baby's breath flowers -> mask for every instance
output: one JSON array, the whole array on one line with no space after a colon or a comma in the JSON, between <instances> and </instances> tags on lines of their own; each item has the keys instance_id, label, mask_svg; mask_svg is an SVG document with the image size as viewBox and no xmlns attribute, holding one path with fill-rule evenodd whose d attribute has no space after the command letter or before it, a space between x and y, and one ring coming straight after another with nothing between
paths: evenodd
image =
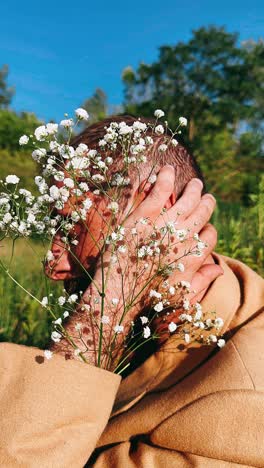
<instances>
[{"instance_id":1,"label":"baby's breath flowers","mask_svg":"<svg viewBox=\"0 0 264 468\"><path fill-rule=\"evenodd\" d=\"M30 145L32 149L32 158L39 166L39 175L35 176L36 194L19 186L20 179L12 173L0 182L0 231L3 237L12 238L38 236L47 244L47 252L43 260L52 272L58 260L51 246L59 234L63 252L71 253L77 263L79 258L75 255L79 242L76 226L81 226L89 232L87 218L91 212L100 215L96 201L99 196L105 197L109 218L104 219L107 231L97 245L99 252L108 254L107 269L101 261L102 279L100 287L88 271L82 268L95 292L87 296L87 291L69 294L65 291L56 299L50 294L36 299L40 306L52 315L51 339L55 346L65 341L72 350L72 356L89 363L91 354L96 355L96 364L121 374L128 365L131 353L151 340L160 340L159 327L155 328L156 318L167 323L166 331L173 341L189 346L195 340L205 345L223 347L225 342L220 336L224 321L213 314L202 310L201 304L190 301L191 285L184 279L174 282L174 274L183 275L185 271L185 258L189 256L202 256L207 246L198 235L187 228L178 226L178 219L166 222L166 210L162 210L163 222L161 227L147 217L143 217L130 226L126 226L122 214L122 196L131 184L131 168L140 173L140 166L146 163L154 142L158 138L158 154L166 153L169 147L177 147L178 142L175 137L187 123L186 117L180 117L177 128L168 135L168 123L158 121L166 115L162 109L156 109L154 123L147 124L139 119L129 125L125 122L111 122L105 129L105 134L96 147L90 148L83 142L74 147L70 143L76 124L89 119L89 115L85 109L77 108L72 118L66 114L59 124L52 122L38 126L32 135L21 135L19 145ZM122 293L119 298L106 289L113 269L118 272ZM136 330L134 321L126 319L144 298L149 312L142 315L138 309L140 328ZM85 326L85 320L95 329L99 339L95 343L86 337L90 328ZM155 184L157 169L154 163L145 180L150 184ZM182 243L186 246L184 255L178 257L173 254ZM117 169L115 165L116 153L121 148L122 160ZM43 354L47 360L52 358L53 352L47 349ZM68 327L73 317L78 317L74 327ZM68 205L71 209L65 217L62 212ZM1 260L0 265L9 274ZM131 346L129 340L130 335L133 339ZM128 282L131 269L133 274Z\"/></svg>"}]
</instances>

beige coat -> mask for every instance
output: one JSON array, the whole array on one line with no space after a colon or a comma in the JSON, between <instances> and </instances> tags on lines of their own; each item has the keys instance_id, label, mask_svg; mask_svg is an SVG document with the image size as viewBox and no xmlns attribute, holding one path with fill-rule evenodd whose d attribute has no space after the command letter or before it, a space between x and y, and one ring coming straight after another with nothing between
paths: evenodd
<instances>
[{"instance_id":1,"label":"beige coat","mask_svg":"<svg viewBox=\"0 0 264 468\"><path fill-rule=\"evenodd\" d=\"M112 373L74 361L66 361L58 355L50 361L43 362L43 351L6 343L0 345L0 411L1 415L0 467L83 467L89 458L87 466L128 468L177 467L217 468L234 467L264 467L264 280L244 265L236 261L216 256L225 273L215 281L203 301L204 310L214 310L225 319L225 331L230 330L228 343L223 349L217 352L205 347L193 346L186 352L176 352L169 339L161 350L150 358L123 381Z\"/></svg>"}]
</instances>

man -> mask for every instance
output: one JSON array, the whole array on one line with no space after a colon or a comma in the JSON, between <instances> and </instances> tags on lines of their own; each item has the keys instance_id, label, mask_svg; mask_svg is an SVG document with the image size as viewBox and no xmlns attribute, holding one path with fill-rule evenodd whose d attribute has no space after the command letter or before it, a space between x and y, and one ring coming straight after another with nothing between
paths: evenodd
<instances>
[{"instance_id":1,"label":"man","mask_svg":"<svg viewBox=\"0 0 264 468\"><path fill-rule=\"evenodd\" d=\"M147 188L130 216L132 221L143 216L157 216L163 207L173 216L176 211L182 213L181 225L193 225L198 219L201 238L209 244L205 261L197 256L186 268L186 278L197 292L193 299L201 298L204 310L214 310L224 318L224 331L228 344L220 352L197 344L175 352L170 338L122 381L119 376L94 366L92 357L90 365L79 363L63 341L54 347L60 354L70 353L70 361L58 356L47 363L42 362L40 351L9 344L1 345L1 404L2 420L1 460L2 466L31 466L54 467L83 466L88 459L87 466L106 467L191 467L209 467L264 466L263 359L263 341L262 337L264 293L263 280L243 264L211 253L216 243L215 229L207 224L214 208L214 199L207 195L201 196L202 184L192 178L200 175L188 153L183 159L183 150L178 147L172 167L161 164L154 188ZM53 268L53 278L69 280L81 276L77 266L63 249L60 239L56 239L53 250L58 259ZM97 276L96 263L98 252L95 245L79 230L80 245L75 251L85 268L94 268ZM105 124L86 130L79 138L91 147L94 133L101 133ZM99 236L103 226L93 211L89 226ZM123 211L137 194L138 187L133 187ZM111 286L118 295L118 282L113 274ZM104 200L100 199L97 206L104 212ZM69 323L69 331L75 325L73 318ZM184 193L179 197L185 185Z\"/></svg>"}]
</instances>

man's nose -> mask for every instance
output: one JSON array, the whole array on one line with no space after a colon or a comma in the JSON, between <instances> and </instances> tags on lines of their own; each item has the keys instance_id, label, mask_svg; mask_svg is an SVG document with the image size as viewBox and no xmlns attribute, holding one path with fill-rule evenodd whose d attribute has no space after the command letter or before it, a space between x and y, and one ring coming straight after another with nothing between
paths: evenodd
<instances>
[{"instance_id":1,"label":"man's nose","mask_svg":"<svg viewBox=\"0 0 264 468\"><path fill-rule=\"evenodd\" d=\"M60 237L56 237L53 242L51 249L54 259L46 262L45 267L45 274L50 278L54 280L64 280L71 279L77 275L74 272L74 263L72 257L70 253L66 248L65 244L61 241Z\"/></svg>"}]
</instances>

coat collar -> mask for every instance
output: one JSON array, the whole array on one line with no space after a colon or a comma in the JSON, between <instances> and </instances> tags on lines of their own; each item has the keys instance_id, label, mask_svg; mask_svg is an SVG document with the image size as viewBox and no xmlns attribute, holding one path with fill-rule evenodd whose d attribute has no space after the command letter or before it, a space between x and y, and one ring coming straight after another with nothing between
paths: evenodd
<instances>
[{"instance_id":1,"label":"coat collar","mask_svg":"<svg viewBox=\"0 0 264 468\"><path fill-rule=\"evenodd\" d=\"M130 408L140 400L145 394L154 390L164 390L181 380L197 367L203 363L211 354L217 351L208 346L203 346L198 343L192 343L188 348L183 351L175 349L172 336L158 351L148 358L145 362L122 381L117 396L112 416L119 414ZM264 280L243 264L234 260L214 254L215 261L223 268L224 272L222 276L217 278L208 291L202 302L203 310L208 311L215 311L217 316L222 317L224 321L223 334L239 326L250 317L250 310L257 311L264 302ZM259 291L260 285L263 291L262 304L258 292L256 303L252 305L252 292L249 288L249 283L252 290L252 278L255 289ZM250 309L246 306L250 298Z\"/></svg>"}]
</instances>

